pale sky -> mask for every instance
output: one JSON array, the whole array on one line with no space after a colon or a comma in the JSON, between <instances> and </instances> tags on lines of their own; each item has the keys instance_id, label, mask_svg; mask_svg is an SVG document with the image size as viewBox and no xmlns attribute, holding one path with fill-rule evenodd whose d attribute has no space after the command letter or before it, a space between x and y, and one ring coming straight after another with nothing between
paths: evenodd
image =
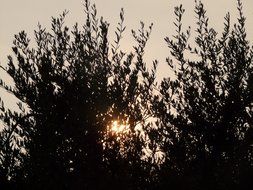
<instances>
[{"instance_id":1,"label":"pale sky","mask_svg":"<svg viewBox=\"0 0 253 190\"><path fill-rule=\"evenodd\" d=\"M149 65L154 59L158 59L159 63L158 75L161 76L168 74L165 59L169 52L164 41L164 36L173 36L175 29L173 23L175 18L174 13L174 7L182 3L186 11L183 20L185 26L191 25L193 34L196 20L193 9L194 7L194 0L94 0L90 2L96 3L98 14L110 23L110 39L115 37L114 32L116 25L119 20L119 12L122 7L125 11L125 25L127 26L122 43L122 48L129 51L134 43L131 33L131 29L138 29L140 21L144 21L148 26L152 21L154 24L153 31L147 47L145 57ZM28 33L29 37L33 39L33 32L39 22L48 29L50 29L51 16L57 16L65 10L70 10L66 20L66 25L71 26L76 22L82 24L85 20L83 11L82 0L0 0L0 59L1 64L6 63L6 57L10 53L14 34L18 33L19 31L24 30ZM236 0L202 0L207 10L207 13L210 18L210 25L216 29L218 33L222 32L224 18L225 14L230 11L233 23L238 13L236 7ZM247 19L246 23L248 40L253 41L253 0L242 0L244 8L244 13ZM5 78L1 73L0 71L0 78Z\"/></svg>"}]
</instances>

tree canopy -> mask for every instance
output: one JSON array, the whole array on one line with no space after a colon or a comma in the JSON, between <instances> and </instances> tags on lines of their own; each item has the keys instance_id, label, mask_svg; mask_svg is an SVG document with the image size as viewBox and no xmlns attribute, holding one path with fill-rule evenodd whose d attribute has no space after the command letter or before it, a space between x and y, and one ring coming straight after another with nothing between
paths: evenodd
<instances>
[{"instance_id":1,"label":"tree canopy","mask_svg":"<svg viewBox=\"0 0 253 190\"><path fill-rule=\"evenodd\" d=\"M75 24L71 30L63 21L69 12L65 11L57 18L52 18L50 31L38 24L38 29L34 31L35 45L31 44L25 30L15 36L12 49L15 56L8 56L8 67L0 66L15 81L13 86L0 82L1 87L18 98L19 111L9 110L1 99L0 116L3 126L0 131L0 187L4 189L100 189L218 189L248 189L252 186L253 166L253 49L247 38L242 4L240 0L237 1L239 16L236 24L232 28L229 13L225 16L224 29L221 35L210 27L204 6L200 1L195 1L196 26L195 44L189 43L191 28L183 30L182 22L184 11L182 5L175 8L176 35L164 38L171 53L166 61L176 77L167 76L160 82L156 80L156 72L158 61L154 60L151 68L144 60L145 47L150 37L153 24L146 28L143 22L137 31L131 30L136 43L131 52L124 52L119 46L125 30L123 8L121 11L113 42L109 42L108 37L109 24L97 15L96 7L86 0L84 4L86 19L83 25ZM198 59L186 58L186 51Z\"/></svg>"},{"instance_id":2,"label":"tree canopy","mask_svg":"<svg viewBox=\"0 0 253 190\"><path fill-rule=\"evenodd\" d=\"M197 25L195 41L195 45L189 44L190 28L185 33L182 29L182 19L184 10L181 6L175 8L176 22L175 20L176 34L173 39L167 37L165 39L171 51L171 55L174 59L168 58L167 61L176 76L176 79L167 78L162 81L160 90L161 96L157 98L156 110L160 123L160 133L164 134L165 139L162 144L163 150L167 155L163 164L167 169L164 175L164 183L170 182L173 187L180 186L184 189L190 188L197 189L201 187L204 189L234 189L232 188L243 189L248 188L253 175L252 164L252 129L253 93L252 89L253 79L253 63L252 65L253 53L252 48L246 38L245 25L245 18L243 14L241 1L238 1L238 9L239 15L238 22L231 28L229 12L225 17L224 30L219 38L217 32L209 26L206 10L201 2L196 3L195 11L197 20ZM198 60L191 60L184 55L187 50L198 56ZM181 180L186 181L181 185ZM172 180L168 181L168 175Z\"/></svg>"}]
</instances>

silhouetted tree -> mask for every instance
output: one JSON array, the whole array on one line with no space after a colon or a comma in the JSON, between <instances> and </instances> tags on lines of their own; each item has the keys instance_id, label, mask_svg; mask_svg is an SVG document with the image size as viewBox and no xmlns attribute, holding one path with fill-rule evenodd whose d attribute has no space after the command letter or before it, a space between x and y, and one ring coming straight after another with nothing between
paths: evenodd
<instances>
[{"instance_id":1,"label":"silhouetted tree","mask_svg":"<svg viewBox=\"0 0 253 190\"><path fill-rule=\"evenodd\" d=\"M0 86L18 98L19 111L9 110L0 99L1 120L0 137L0 189L13 189L141 189L251 189L253 174L253 65L253 49L246 38L245 23L241 1L238 0L238 22L231 28L229 13L226 17L224 30L220 37L214 29L209 27L205 9L202 3L196 1L195 11L197 19L195 46L189 45L190 28L184 32L182 25L182 17L185 10L180 6L175 8L176 22L176 34L173 39L165 38L173 58L168 58L167 62L176 76L163 79L159 88L155 87L157 61L153 61L153 67L148 69L143 58L146 44L150 36L152 24L147 30L142 22L139 31L131 31L136 43L133 47L133 52L123 52L120 48L120 43L124 30L124 10L120 11L120 21L115 32L116 36L114 43L110 44L107 37L109 26L102 18L98 19L96 7L85 0L84 4L86 19L84 25L75 24L71 32L64 22L66 11L58 18L52 18L51 32L39 25L35 33L35 45L31 45L27 35L24 31L15 36L13 47L14 57L8 56L8 67L0 66L13 78L14 86L10 86L0 80Z\"/></svg>"},{"instance_id":2,"label":"silhouetted tree","mask_svg":"<svg viewBox=\"0 0 253 190\"><path fill-rule=\"evenodd\" d=\"M189 45L188 41L190 34L190 28L184 33L182 23L182 17L185 10L180 6L175 8L176 21L174 24L176 27L176 34L173 39L167 37L165 39L171 51L172 58L167 59L168 64L174 72L176 79L167 78L162 81L160 90L161 96L157 96L154 106L154 109L159 119L159 132L163 137L164 141L159 143L166 155L160 171L161 188L167 189L171 188L184 189L252 189L253 166L252 163L253 127L253 53L252 48L246 38L245 23L245 18L243 14L241 1L238 0L238 9L239 15L237 24L231 28L229 13L225 18L225 28L220 38L214 29L209 27L206 12L201 2L196 1L195 11L197 20L197 25L195 42L195 46Z\"/></svg>"},{"instance_id":3,"label":"silhouetted tree","mask_svg":"<svg viewBox=\"0 0 253 190\"><path fill-rule=\"evenodd\" d=\"M64 25L64 19L67 14L66 10L59 18L52 18L51 33L40 25L35 32L36 47L32 48L28 45L30 41L24 31L15 36L13 51L16 59L9 57L8 67L3 69L13 78L15 86L11 87L1 81L1 86L14 95L21 101L20 105L21 113L13 113L1 106L3 113L1 117L6 126L1 133L1 180L8 182L23 185L23 188L50 189L139 189L149 183L150 175L153 166L144 159L144 148L148 145L144 135L134 127L138 124L145 127L144 121L151 115L150 104L155 77L155 72L157 63L155 60L153 69L149 72L143 59L145 46L150 34L152 26L146 32L143 22L138 33L133 30L133 35L138 44L134 48L134 52L127 54L119 50L119 43L125 28L123 24L124 19L122 10L120 16L121 21L117 28L115 42L110 52L110 45L107 38L109 24L101 19L97 19L95 5L91 6L89 2L85 0L86 23L81 28L76 24L70 34L68 27ZM115 120L128 126L130 131L115 136L109 127ZM21 138L20 143L15 137Z\"/></svg>"},{"instance_id":4,"label":"silhouetted tree","mask_svg":"<svg viewBox=\"0 0 253 190\"><path fill-rule=\"evenodd\" d=\"M10 179L19 177L21 173L24 159L23 158L26 153L25 149L24 148L24 140L26 137L26 131L22 131L22 130L19 125L19 121L21 121L21 115L15 111L12 110L12 113L10 110L6 109L2 100L0 100L1 104L1 114L0 147L0 186L1 188L6 187L11 188L11 184L9 182ZM18 103L20 107L22 105Z\"/></svg>"}]
</instances>

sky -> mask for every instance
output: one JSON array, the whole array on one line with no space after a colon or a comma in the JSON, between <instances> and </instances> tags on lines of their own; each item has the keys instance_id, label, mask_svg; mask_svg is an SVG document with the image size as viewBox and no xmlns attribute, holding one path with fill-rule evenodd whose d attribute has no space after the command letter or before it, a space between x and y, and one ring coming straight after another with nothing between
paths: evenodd
<instances>
[{"instance_id":1,"label":"sky","mask_svg":"<svg viewBox=\"0 0 253 190\"><path fill-rule=\"evenodd\" d=\"M126 50L132 50L131 48L134 43L131 33L131 29L138 29L140 21L144 21L147 25L154 23L153 31L146 50L146 60L150 62L155 59L158 59L161 67L166 65L165 59L169 51L164 40L164 37L173 35L175 29L173 23L175 16L173 15L174 7L180 4L186 9L185 16L183 19L185 26L191 25L194 30L196 18L195 20L193 11L194 5L194 0L92 0L91 2L96 4L99 16L103 16L110 24L110 38L113 39L116 25L119 20L119 13L121 8L124 8L125 12L125 24L127 27L122 43L122 48ZM82 24L84 21L83 5L83 0L11 0L0 0L1 4L0 9L0 62L2 63L6 62L7 55L10 54L12 43L15 34L24 29L28 34L30 38L33 38L33 32L39 22L50 30L50 24L52 15L56 17L66 9L69 13L66 19L66 25L71 26L76 22ZM210 18L210 25L215 28L218 32L222 32L223 23L225 14L230 11L234 21L237 15L236 4L236 0L202 0L207 10L207 13ZM244 7L244 12L247 19L247 25L248 39L252 41L253 39L253 10L251 9L253 6L253 0L242 0ZM163 68L160 72L164 72Z\"/></svg>"},{"instance_id":2,"label":"sky","mask_svg":"<svg viewBox=\"0 0 253 190\"><path fill-rule=\"evenodd\" d=\"M194 16L194 0L92 0L91 2L96 4L99 16L103 16L110 24L109 37L111 40L115 37L114 33L119 17L120 9L124 7L125 15L125 20L126 30L123 37L121 48L127 51L131 51L134 43L131 33L131 29L138 29L142 20L147 26L151 23L154 23L152 34L146 48L145 59L148 65L155 59L159 60L158 77L168 76L169 72L165 59L169 55L169 51L163 38L167 36L171 37L175 32L173 22L175 18L174 13L174 7L182 4L186 11L182 21L186 27L191 25L193 33L196 20ZM84 23L83 0L0 0L0 63L4 65L7 61L7 55L11 54L11 48L14 37L19 31L24 30L28 33L29 38L32 39L34 30L37 26L38 22L43 26L50 29L51 16L56 17L65 10L69 11L66 21L67 26L72 26L76 21L80 24ZM210 18L210 24L218 33L222 32L224 17L229 10L231 17L233 23L238 15L236 7L236 0L202 0L207 10L207 14ZM253 0L242 0L244 13L247 19L246 22L248 40L253 41ZM5 79L8 78L0 72L0 78Z\"/></svg>"}]
</instances>

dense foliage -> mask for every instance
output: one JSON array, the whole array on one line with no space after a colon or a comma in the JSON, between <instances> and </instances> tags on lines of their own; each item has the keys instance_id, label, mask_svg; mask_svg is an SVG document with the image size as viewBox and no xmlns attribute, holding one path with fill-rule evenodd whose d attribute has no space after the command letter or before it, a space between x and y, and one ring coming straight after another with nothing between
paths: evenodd
<instances>
[{"instance_id":1,"label":"dense foliage","mask_svg":"<svg viewBox=\"0 0 253 190\"><path fill-rule=\"evenodd\" d=\"M150 114L149 106L147 106L155 76L156 63L154 63L154 70L148 72L143 59L144 48L150 35L151 27L146 31L143 23L139 32L132 31L138 44L134 47L134 52L127 54L119 50L119 43L125 28L123 24L124 19L122 10L120 16L120 22L117 28L115 43L110 52L109 43L107 39L108 25L103 19L97 19L95 6L91 6L87 0L85 4L86 22L80 31L78 24L76 24L70 34L68 27L64 26L64 19L67 13L65 12L58 18L52 18L52 27L50 32L40 26L35 32L36 48L30 48L27 36L24 30L15 36L13 51L18 64L15 65L13 58L9 57L8 67L5 71L14 79L15 87L12 88L2 83L3 87L17 97L21 101L20 105L22 112L13 114L8 110L3 110L2 118L8 127L1 132L2 157L1 168L1 183L8 180L38 189L99 189L124 183L127 187L139 182L136 178L136 171L146 170L142 148L147 144L135 129L136 123L142 123ZM131 131L123 135L119 141L108 128L113 120L120 122L126 121ZM121 148L123 139L129 146ZM148 179L143 177L140 181ZM19 137L18 143L15 138Z\"/></svg>"},{"instance_id":2,"label":"dense foliage","mask_svg":"<svg viewBox=\"0 0 253 190\"><path fill-rule=\"evenodd\" d=\"M161 146L166 154L165 161L163 164L161 173L162 184L166 186L195 189L245 189L249 188L253 177L252 154L253 149L252 145L253 125L252 121L253 105L253 50L246 38L245 25L245 18L242 11L242 4L238 0L238 8L239 14L238 23L231 29L229 13L225 18L225 25L224 30L220 38L215 30L209 27L205 9L201 2L196 3L195 11L197 20L197 25L195 41L195 47L188 43L190 32L189 28L186 32L182 32L182 18L184 10L181 6L175 8L176 22L174 23L176 27L176 34L173 39L169 38L165 38L174 60L169 58L167 60L176 77L175 81L168 78L162 81L160 90L161 94L156 107L160 128L159 132L163 134L165 139ZM185 56L187 51L199 58L192 60Z\"/></svg>"},{"instance_id":3,"label":"dense foliage","mask_svg":"<svg viewBox=\"0 0 253 190\"><path fill-rule=\"evenodd\" d=\"M152 68L148 69L143 58L146 44L150 36L152 24L147 30L142 22L139 30L131 32L136 42L132 52L123 52L119 46L124 30L124 10L120 11L120 21L116 29L116 40L111 44L108 40L108 32L109 24L102 18L98 19L95 5L90 5L89 0L84 1L86 20L83 26L75 25L71 31L63 22L68 12L64 12L59 18L52 18L51 31L46 30L40 24L35 32L35 45L31 44L24 30L15 36L13 47L14 57L9 56L7 69L1 66L14 80L14 86L10 86L1 81L0 85L19 100L18 104L19 112L7 109L1 99L1 119L3 126L0 131L0 188L15 189L146 189L248 189L252 186L253 168L253 50L246 38L245 25L241 1L238 0L238 22L231 28L230 15L226 14L224 32L219 36L214 29L209 27L205 9L201 2L196 2L195 10L197 21L195 44L189 44L190 28L184 32L182 25L184 9L180 6L175 8L176 22L176 36L164 38L172 54L166 61L176 77L164 78L159 85L155 84L157 61L153 62ZM188 52L197 59L185 57Z\"/></svg>"}]
</instances>

